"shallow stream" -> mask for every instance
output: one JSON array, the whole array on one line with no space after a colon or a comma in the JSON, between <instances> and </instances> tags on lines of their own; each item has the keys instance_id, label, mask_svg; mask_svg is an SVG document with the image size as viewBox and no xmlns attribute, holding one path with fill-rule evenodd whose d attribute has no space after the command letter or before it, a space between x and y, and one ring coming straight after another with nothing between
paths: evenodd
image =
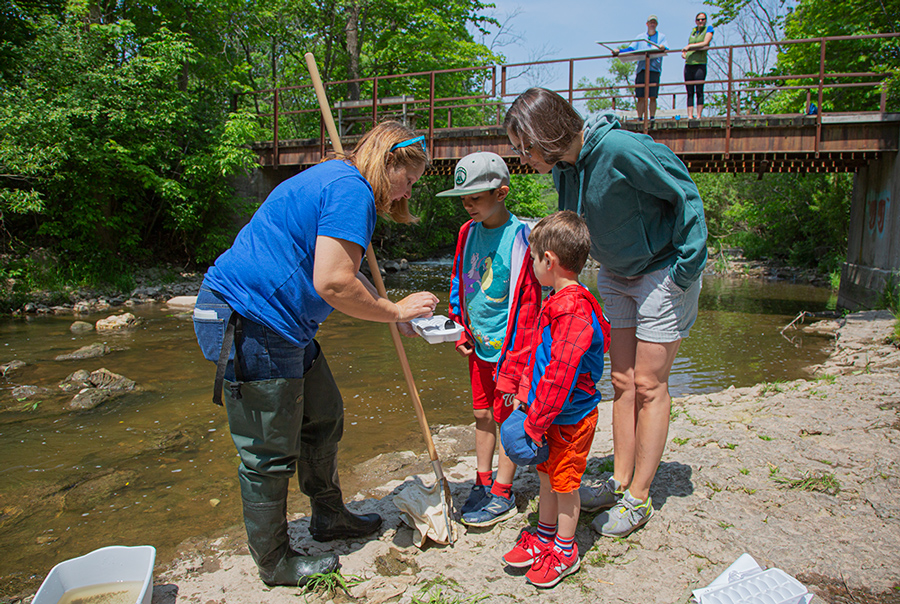
<instances>
[{"instance_id":1,"label":"shallow stream","mask_svg":"<svg viewBox=\"0 0 900 604\"><path fill-rule=\"evenodd\" d=\"M157 304L128 309L143 321L137 328L119 333L70 333L73 316L49 316L6 319L0 322L0 364L19 359L27 364L0 380L0 599L35 588L54 564L106 545L155 545L158 565L168 562L184 539L212 535L241 522L235 470L239 462L228 434L225 411L210 402L214 366L201 358L189 316ZM670 382L673 397L803 377L805 367L825 360L829 339L792 331L790 340L779 333L800 311L824 311L830 291L801 285L709 277L704 280L699 321L681 348ZM341 465L350 466L381 453L400 449L425 450L387 327L334 314L321 327L319 338L346 401L345 433L341 451ZM471 420L466 364L450 344L430 345L419 339L405 339L405 346L430 424L469 424ZM63 409L72 395L61 396L56 385L76 369L96 370L103 367L136 381L141 389L89 411L75 412ZM422 288L439 294L445 315L450 266L437 262L414 265L411 271L387 277L388 294L395 299ZM53 361L56 356L96 342L104 342L114 350L105 357L79 361ZM13 386L42 385L50 392L17 401L10 396ZM292 486L290 510L305 510L307 503ZM93 322L114 313L110 311L77 318ZM607 400L612 392L606 375L601 387ZM344 482L345 492L353 494L355 485Z\"/></svg>"}]
</instances>

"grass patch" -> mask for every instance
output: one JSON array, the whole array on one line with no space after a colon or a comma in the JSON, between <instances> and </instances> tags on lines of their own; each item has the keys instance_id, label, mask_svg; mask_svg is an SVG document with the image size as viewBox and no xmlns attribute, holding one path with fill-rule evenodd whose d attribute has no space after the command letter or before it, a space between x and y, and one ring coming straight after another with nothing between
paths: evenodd
<instances>
[{"instance_id":1,"label":"grass patch","mask_svg":"<svg viewBox=\"0 0 900 604\"><path fill-rule=\"evenodd\" d=\"M676 437L672 439L673 443L677 445L684 445L688 442L689 442L690 438L684 438Z\"/></svg>"},{"instance_id":2,"label":"grass patch","mask_svg":"<svg viewBox=\"0 0 900 604\"><path fill-rule=\"evenodd\" d=\"M817 381L824 382L828 384L833 384L837 381L837 376L830 374L826 373L816 377Z\"/></svg>"},{"instance_id":3,"label":"grass patch","mask_svg":"<svg viewBox=\"0 0 900 604\"><path fill-rule=\"evenodd\" d=\"M723 530L726 530L733 527L734 525L723 521L719 521L718 524Z\"/></svg>"},{"instance_id":4,"label":"grass patch","mask_svg":"<svg viewBox=\"0 0 900 604\"><path fill-rule=\"evenodd\" d=\"M613 563L613 558L611 557L605 552L590 550L585 557L585 562L593 566L600 567Z\"/></svg>"},{"instance_id":5,"label":"grass patch","mask_svg":"<svg viewBox=\"0 0 900 604\"><path fill-rule=\"evenodd\" d=\"M318 573L310 576L307 581L305 588L307 592L311 592L331 598L341 592L350 597L349 589L363 581L357 576L344 577L339 570L328 573Z\"/></svg>"},{"instance_id":6,"label":"grass patch","mask_svg":"<svg viewBox=\"0 0 900 604\"><path fill-rule=\"evenodd\" d=\"M735 443L720 443L720 448L726 448L730 450L734 450L738 445Z\"/></svg>"},{"instance_id":7,"label":"grass patch","mask_svg":"<svg viewBox=\"0 0 900 604\"><path fill-rule=\"evenodd\" d=\"M742 468L738 471L743 475L749 475L749 469L745 468Z\"/></svg>"},{"instance_id":8,"label":"grass patch","mask_svg":"<svg viewBox=\"0 0 900 604\"><path fill-rule=\"evenodd\" d=\"M770 382L772 383L767 382L762 385L761 394L766 395L784 392L784 384L782 381Z\"/></svg>"},{"instance_id":9,"label":"grass patch","mask_svg":"<svg viewBox=\"0 0 900 604\"><path fill-rule=\"evenodd\" d=\"M464 596L453 593L445 593L443 587L433 585L426 589L420 590L419 594L411 599L411 604L472 604L488 599L488 594L479 594L471 596Z\"/></svg>"},{"instance_id":10,"label":"grass patch","mask_svg":"<svg viewBox=\"0 0 900 604\"><path fill-rule=\"evenodd\" d=\"M758 434L758 438L764 441L770 441L774 440L774 438L770 436Z\"/></svg>"},{"instance_id":11,"label":"grass patch","mask_svg":"<svg viewBox=\"0 0 900 604\"><path fill-rule=\"evenodd\" d=\"M835 495L840 492L841 487L839 482L833 474L825 472L805 472L800 478L790 478L774 475L770 477L785 488L804 491L821 492L832 495Z\"/></svg>"},{"instance_id":12,"label":"grass patch","mask_svg":"<svg viewBox=\"0 0 900 604\"><path fill-rule=\"evenodd\" d=\"M436 586L459 588L459 584L457 581L451 578L439 575L422 583L419 590L420 594L426 593Z\"/></svg>"}]
</instances>

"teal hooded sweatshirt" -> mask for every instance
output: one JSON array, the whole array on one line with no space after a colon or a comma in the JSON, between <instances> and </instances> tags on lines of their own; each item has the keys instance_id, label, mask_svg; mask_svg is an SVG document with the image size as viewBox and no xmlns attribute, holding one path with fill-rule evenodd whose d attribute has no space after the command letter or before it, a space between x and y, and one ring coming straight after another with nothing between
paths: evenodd
<instances>
[{"instance_id":1,"label":"teal hooded sweatshirt","mask_svg":"<svg viewBox=\"0 0 900 604\"><path fill-rule=\"evenodd\" d=\"M586 121L583 132L584 143L575 165L559 161L552 171L559 198L559 210L573 210L585 218L591 234L591 256L612 272L621 276L638 276L668 267L671 280L685 290L700 277L707 260L707 230L700 195L685 166L669 148L648 136L621 129L619 121L613 114L599 114Z\"/></svg>"}]
</instances>

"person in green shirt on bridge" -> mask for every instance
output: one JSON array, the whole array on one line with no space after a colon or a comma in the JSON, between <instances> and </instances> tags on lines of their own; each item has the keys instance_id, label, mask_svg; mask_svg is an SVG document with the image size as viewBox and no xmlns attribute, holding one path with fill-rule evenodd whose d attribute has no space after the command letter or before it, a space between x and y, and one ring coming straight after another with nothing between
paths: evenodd
<instances>
[{"instance_id":1,"label":"person in green shirt on bridge","mask_svg":"<svg viewBox=\"0 0 900 604\"><path fill-rule=\"evenodd\" d=\"M711 43L714 31L712 26L707 25L707 17L706 13L701 12L696 15L695 20L696 25L689 35L688 45L682 50L682 56L685 60L684 75L687 94L687 110L689 119L694 119L695 92L696 94L696 118L702 117L702 111L704 103L704 83L707 72L707 51Z\"/></svg>"}]
</instances>

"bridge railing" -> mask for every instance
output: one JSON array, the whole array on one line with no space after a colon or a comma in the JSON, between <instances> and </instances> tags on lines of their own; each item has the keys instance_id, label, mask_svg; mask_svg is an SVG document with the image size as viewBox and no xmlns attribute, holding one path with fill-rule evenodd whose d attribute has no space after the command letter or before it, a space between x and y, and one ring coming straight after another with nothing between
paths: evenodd
<instances>
[{"instance_id":1,"label":"bridge railing","mask_svg":"<svg viewBox=\"0 0 900 604\"><path fill-rule=\"evenodd\" d=\"M338 110L341 136L359 134L382 119L400 119L414 129L426 132L432 149L436 131L458 128L501 125L507 106L537 79L553 77L567 81L567 85L553 89L582 111L600 108L616 111L625 120L633 116L634 84L598 86L590 78L606 73L611 54L586 57L395 74L324 83L333 108ZM707 113L715 113L705 125L725 128L726 150L735 118L812 115L817 125L816 152L820 136L826 95L829 91L880 90L880 96L867 112L886 113L886 81L892 73L828 71L826 51L844 43L870 39L900 37L900 33L858 35L710 47L708 55L714 76L704 81ZM250 106L272 132L273 164L279 165L279 144L287 139L318 138L322 156L326 151L325 131L311 84L259 90L234 96L233 109ZM818 69L796 74L760 75L746 72L735 58L736 54L777 49L796 44L818 45ZM645 84L645 97L650 88L658 86L661 114L680 120L679 101L686 96L684 81ZM829 100L830 114L851 108L840 104L858 99L841 99L835 91ZM779 112L766 114L759 110L770 99L778 98ZM651 123L645 115L642 130L649 131ZM666 53L680 57L680 49Z\"/></svg>"}]
</instances>

